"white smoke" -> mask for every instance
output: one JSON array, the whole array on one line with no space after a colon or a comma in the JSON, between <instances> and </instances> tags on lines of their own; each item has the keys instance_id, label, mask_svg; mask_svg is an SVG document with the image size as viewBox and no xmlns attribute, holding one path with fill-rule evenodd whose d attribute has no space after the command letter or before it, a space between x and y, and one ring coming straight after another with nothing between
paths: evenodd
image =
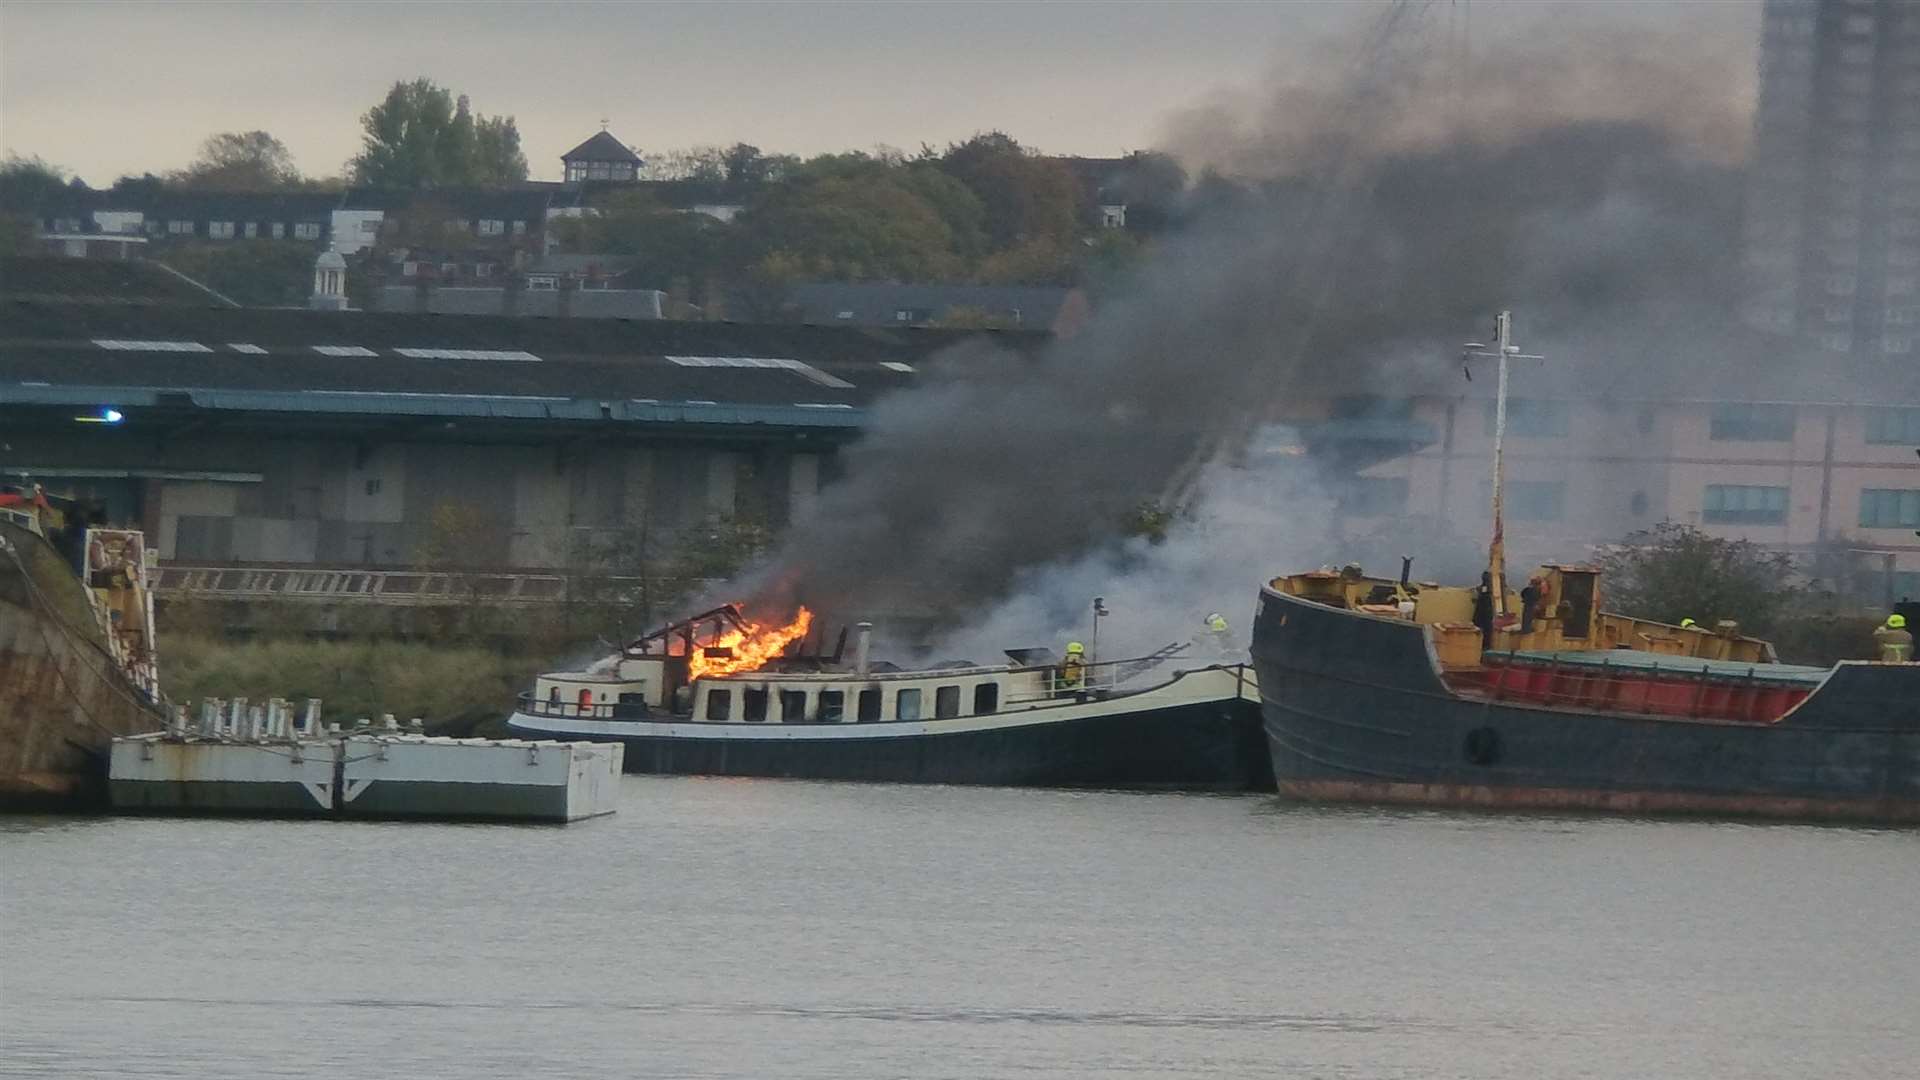
<instances>
[{"instance_id":1,"label":"white smoke","mask_svg":"<svg viewBox=\"0 0 1920 1080\"><path fill-rule=\"evenodd\" d=\"M1329 529L1333 504L1303 457L1279 456L1235 466L1216 461L1201 474L1196 497L1157 544L1143 537L1022 572L1008 598L939 640L932 653L937 657L993 662L1008 648L1046 646L1058 653L1067 641L1088 642L1094 637L1092 603L1097 596L1111 614L1099 621L1098 650L1102 659L1131 659L1172 643L1191 643L1181 661L1196 664L1243 660L1259 582L1337 557L1337 544ZM1203 634L1205 618L1216 611L1227 618L1234 652L1218 655Z\"/></svg>"}]
</instances>

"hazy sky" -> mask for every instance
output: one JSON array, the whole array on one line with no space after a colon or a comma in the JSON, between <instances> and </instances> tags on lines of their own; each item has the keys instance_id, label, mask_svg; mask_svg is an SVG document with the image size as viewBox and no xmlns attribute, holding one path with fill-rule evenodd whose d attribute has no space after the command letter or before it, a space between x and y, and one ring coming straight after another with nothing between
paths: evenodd
<instances>
[{"instance_id":1,"label":"hazy sky","mask_svg":"<svg viewBox=\"0 0 1920 1080\"><path fill-rule=\"evenodd\" d=\"M1340 25L1379 8L1372 1L1274 3L785 3L290 3L32 2L0 1L0 150L41 156L99 187L123 174L183 167L210 132L264 129L283 139L308 174L335 174L360 145L359 117L397 79L424 76L471 97L477 112L515 115L534 178L559 178L558 155L597 130L603 116L618 137L645 150L747 141L770 151L805 153L888 144L910 149L996 128L1047 151L1105 156L1154 145L1168 114L1222 91L1251 84ZM1705 2L1677 15L1657 4L1575 5L1591 12L1639 9L1655 17L1740 28L1754 21L1752 4ZM1442 20L1469 9L1477 27L1547 12L1546 4L1431 0L1427 17Z\"/></svg>"}]
</instances>

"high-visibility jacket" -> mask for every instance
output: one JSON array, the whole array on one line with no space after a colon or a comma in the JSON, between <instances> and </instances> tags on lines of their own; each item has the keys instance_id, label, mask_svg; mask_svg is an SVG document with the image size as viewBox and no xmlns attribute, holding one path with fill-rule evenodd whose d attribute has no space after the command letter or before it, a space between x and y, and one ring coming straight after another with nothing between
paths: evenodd
<instances>
[{"instance_id":1,"label":"high-visibility jacket","mask_svg":"<svg viewBox=\"0 0 1920 1080\"><path fill-rule=\"evenodd\" d=\"M1084 676L1084 661L1079 654L1068 654L1064 659L1059 667L1058 678L1059 685L1064 688L1077 688L1082 684Z\"/></svg>"},{"instance_id":2,"label":"high-visibility jacket","mask_svg":"<svg viewBox=\"0 0 1920 1080\"><path fill-rule=\"evenodd\" d=\"M1899 663L1910 662L1913 658L1913 634L1906 629L1883 626L1875 630L1874 637L1880 648L1882 662Z\"/></svg>"}]
</instances>

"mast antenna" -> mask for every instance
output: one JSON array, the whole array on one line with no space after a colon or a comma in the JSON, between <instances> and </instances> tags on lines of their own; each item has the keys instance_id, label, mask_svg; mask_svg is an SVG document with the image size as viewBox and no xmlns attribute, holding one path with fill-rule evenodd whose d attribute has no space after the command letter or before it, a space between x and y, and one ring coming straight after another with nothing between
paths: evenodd
<instances>
[{"instance_id":1,"label":"mast antenna","mask_svg":"<svg viewBox=\"0 0 1920 1080\"><path fill-rule=\"evenodd\" d=\"M1488 554L1488 563L1494 597L1499 615L1509 614L1505 583L1503 513L1504 445L1507 417L1510 360L1545 360L1543 355L1522 353L1512 342L1512 314L1503 309L1496 317L1493 350L1478 342L1469 342L1462 347L1463 364L1475 360L1498 359L1491 489L1492 531Z\"/></svg>"}]
</instances>

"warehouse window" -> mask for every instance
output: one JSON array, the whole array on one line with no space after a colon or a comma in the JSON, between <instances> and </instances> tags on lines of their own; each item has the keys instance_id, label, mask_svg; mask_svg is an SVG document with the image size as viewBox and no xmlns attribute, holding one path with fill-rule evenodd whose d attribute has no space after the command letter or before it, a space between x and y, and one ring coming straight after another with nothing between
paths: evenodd
<instances>
[{"instance_id":1,"label":"warehouse window","mask_svg":"<svg viewBox=\"0 0 1920 1080\"><path fill-rule=\"evenodd\" d=\"M1862 492L1859 525L1865 528L1899 528L1920 527L1920 489L1903 490L1889 489L1869 489Z\"/></svg>"},{"instance_id":2,"label":"warehouse window","mask_svg":"<svg viewBox=\"0 0 1920 1080\"><path fill-rule=\"evenodd\" d=\"M1780 405L1727 404L1716 405L1710 421L1710 439L1722 441L1791 441L1794 435L1795 415L1792 407Z\"/></svg>"},{"instance_id":3,"label":"warehouse window","mask_svg":"<svg viewBox=\"0 0 1920 1080\"><path fill-rule=\"evenodd\" d=\"M1551 438L1565 437L1568 433L1568 407L1565 401L1539 399L1509 398L1507 412L1507 434L1520 437ZM1497 411L1494 403L1488 402L1485 412L1485 433L1491 437L1495 431Z\"/></svg>"},{"instance_id":4,"label":"warehouse window","mask_svg":"<svg viewBox=\"0 0 1920 1080\"><path fill-rule=\"evenodd\" d=\"M1866 440L1869 444L1884 445L1900 445L1911 444L1920 447L1920 408L1875 408L1868 410L1866 418Z\"/></svg>"},{"instance_id":5,"label":"warehouse window","mask_svg":"<svg viewBox=\"0 0 1920 1080\"><path fill-rule=\"evenodd\" d=\"M1727 485L1708 485L1703 503L1703 520L1709 523L1734 524L1780 524L1786 521L1789 489L1784 487Z\"/></svg>"}]
</instances>

